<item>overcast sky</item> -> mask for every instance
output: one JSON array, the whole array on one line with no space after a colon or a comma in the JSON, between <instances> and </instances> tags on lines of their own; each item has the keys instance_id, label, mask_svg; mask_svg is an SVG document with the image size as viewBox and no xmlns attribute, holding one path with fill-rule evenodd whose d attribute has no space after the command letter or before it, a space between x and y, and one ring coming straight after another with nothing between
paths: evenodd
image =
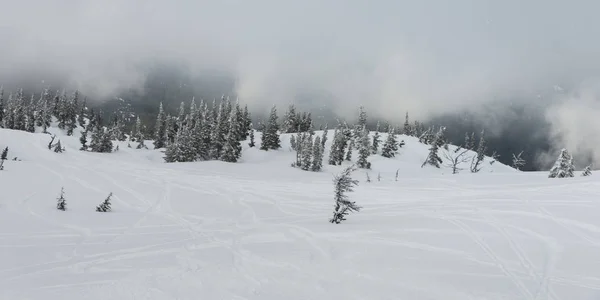
<instances>
[{"instance_id":1,"label":"overcast sky","mask_svg":"<svg viewBox=\"0 0 600 300\"><path fill-rule=\"evenodd\" d=\"M297 1L275 0L171 0L0 0L0 76L9 76L17 70L33 67L67 73L74 83L105 91L142 82L143 74L136 73L135 64L154 58L175 58L184 60L195 68L220 68L236 75L236 87L242 101L269 103L291 102L300 91L312 91L332 95L341 110L354 109L361 103L383 116L401 115L407 110L420 117L494 99L529 96L557 85L575 88L585 82L595 81L600 69L600 1L519 0L427 0L413 1L391 0L307 0ZM586 98L595 98L595 93L588 90ZM570 101L577 101L577 95L569 95ZM566 116L553 112L553 117Z\"/></svg>"}]
</instances>

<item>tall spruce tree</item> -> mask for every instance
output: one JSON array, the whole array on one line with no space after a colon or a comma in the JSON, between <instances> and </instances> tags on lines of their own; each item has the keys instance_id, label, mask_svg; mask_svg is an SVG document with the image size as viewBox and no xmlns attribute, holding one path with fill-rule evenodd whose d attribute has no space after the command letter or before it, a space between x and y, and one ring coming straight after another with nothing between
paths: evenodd
<instances>
[{"instance_id":1,"label":"tall spruce tree","mask_svg":"<svg viewBox=\"0 0 600 300\"><path fill-rule=\"evenodd\" d=\"M325 149L325 145L328 138L328 124L326 123L323 130L321 141L321 148L324 149Z\"/></svg>"},{"instance_id":2,"label":"tall spruce tree","mask_svg":"<svg viewBox=\"0 0 600 300\"><path fill-rule=\"evenodd\" d=\"M281 129L282 132L287 133L294 133L299 127L298 128L299 122L298 117L294 104L290 104L287 111L286 112L283 117L283 121Z\"/></svg>"},{"instance_id":3,"label":"tall spruce tree","mask_svg":"<svg viewBox=\"0 0 600 300\"><path fill-rule=\"evenodd\" d=\"M6 107L4 101L4 90L3 86L0 86L0 127L3 127L5 112Z\"/></svg>"},{"instance_id":4,"label":"tall spruce tree","mask_svg":"<svg viewBox=\"0 0 600 300\"><path fill-rule=\"evenodd\" d=\"M477 149L477 155L473 157L471 165L471 169L470 167L472 173L476 173L480 171L481 170L481 166L485 158L485 153L487 149L486 144L484 137L484 131L482 131L480 137L480 138ZM473 139L471 140L474 140L474 136Z\"/></svg>"},{"instance_id":5,"label":"tall spruce tree","mask_svg":"<svg viewBox=\"0 0 600 300\"><path fill-rule=\"evenodd\" d=\"M301 162L300 168L303 170L310 170L311 167L313 162L313 140L311 135L307 134L302 141L302 145Z\"/></svg>"},{"instance_id":6,"label":"tall spruce tree","mask_svg":"<svg viewBox=\"0 0 600 300\"><path fill-rule=\"evenodd\" d=\"M351 212L356 212L360 211L361 207L357 205L354 201L350 201L346 193L352 192L358 184L358 180L352 179L351 174L357 168L353 165L347 168L340 174L334 177L333 181L334 185L334 196L335 204L333 216L330 220L331 223L338 224L347 219L345 217Z\"/></svg>"},{"instance_id":7,"label":"tall spruce tree","mask_svg":"<svg viewBox=\"0 0 600 300\"><path fill-rule=\"evenodd\" d=\"M260 149L268 151L269 150L276 150L282 147L281 146L279 132L278 134L279 126L276 119L278 119L276 106L274 104L270 113L268 122L262 136Z\"/></svg>"},{"instance_id":8,"label":"tall spruce tree","mask_svg":"<svg viewBox=\"0 0 600 300\"><path fill-rule=\"evenodd\" d=\"M14 125L13 129L25 131L26 129L26 111L24 99L23 94L23 90L19 89L16 95L15 101L14 112Z\"/></svg>"},{"instance_id":9,"label":"tall spruce tree","mask_svg":"<svg viewBox=\"0 0 600 300\"><path fill-rule=\"evenodd\" d=\"M412 127L409 121L409 117L408 112L406 112L404 126L403 134L409 136L414 136L414 132Z\"/></svg>"},{"instance_id":10,"label":"tall spruce tree","mask_svg":"<svg viewBox=\"0 0 600 300\"><path fill-rule=\"evenodd\" d=\"M26 108L26 131L33 133L35 132L35 121L36 109L34 101L34 96L32 93L29 104Z\"/></svg>"},{"instance_id":11,"label":"tall spruce tree","mask_svg":"<svg viewBox=\"0 0 600 300\"><path fill-rule=\"evenodd\" d=\"M382 148L382 153L380 154L384 157L388 158L395 157L395 155L398 149L398 144L395 133L395 129L394 127L390 127L386 140Z\"/></svg>"},{"instance_id":12,"label":"tall spruce tree","mask_svg":"<svg viewBox=\"0 0 600 300\"><path fill-rule=\"evenodd\" d=\"M166 145L166 116L164 111L162 101L160 104L155 127L154 146L155 149L164 148Z\"/></svg>"},{"instance_id":13,"label":"tall spruce tree","mask_svg":"<svg viewBox=\"0 0 600 300\"><path fill-rule=\"evenodd\" d=\"M241 131L240 127L244 125L239 120L238 108L231 111L229 121L229 131L226 137L224 147L221 155L220 160L227 162L236 162L241 157L241 153L242 149L240 142L240 135ZM236 106L239 108L239 105Z\"/></svg>"},{"instance_id":14,"label":"tall spruce tree","mask_svg":"<svg viewBox=\"0 0 600 300\"><path fill-rule=\"evenodd\" d=\"M428 164L437 168L440 168L440 164L442 163L442 159L439 157L438 150L439 152L439 147L437 141L437 136L440 136L438 135L437 134L435 139L434 137L434 141L432 141L427 158L426 159L423 163L421 167L423 167Z\"/></svg>"},{"instance_id":15,"label":"tall spruce tree","mask_svg":"<svg viewBox=\"0 0 600 300\"><path fill-rule=\"evenodd\" d=\"M358 155L357 165L359 168L363 168L365 169L370 168L370 164L367 160L368 157L371 153L371 147L369 137L369 133L366 129L366 125L363 125L363 129L360 134L360 137L358 150L359 156Z\"/></svg>"},{"instance_id":16,"label":"tall spruce tree","mask_svg":"<svg viewBox=\"0 0 600 300\"><path fill-rule=\"evenodd\" d=\"M563 148L560 153L554 165L550 171L549 178L563 178L574 177L574 171L575 169L573 163L573 159L566 149Z\"/></svg>"},{"instance_id":17,"label":"tall spruce tree","mask_svg":"<svg viewBox=\"0 0 600 300\"><path fill-rule=\"evenodd\" d=\"M322 170L323 160L324 149L322 145L321 140L319 136L316 136L315 140L313 144L312 152L313 162L312 160L311 170L314 172L318 172Z\"/></svg>"},{"instance_id":18,"label":"tall spruce tree","mask_svg":"<svg viewBox=\"0 0 600 300\"><path fill-rule=\"evenodd\" d=\"M373 136L373 140L371 150L372 154L377 154L379 149L379 146L381 142L381 138L379 133L380 129L380 124L381 123L377 122L376 130Z\"/></svg>"}]
</instances>

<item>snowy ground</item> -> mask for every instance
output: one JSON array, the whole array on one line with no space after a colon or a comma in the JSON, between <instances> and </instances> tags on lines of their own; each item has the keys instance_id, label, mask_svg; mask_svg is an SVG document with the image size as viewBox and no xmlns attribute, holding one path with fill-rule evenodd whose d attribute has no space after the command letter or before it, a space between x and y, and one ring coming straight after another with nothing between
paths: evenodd
<instances>
[{"instance_id":1,"label":"snowy ground","mask_svg":"<svg viewBox=\"0 0 600 300\"><path fill-rule=\"evenodd\" d=\"M333 207L331 178L340 168L330 167L320 174L289 168L294 156L285 145L283 150L269 153L246 148L242 163L203 162L165 165L158 151L129 149L122 143L119 152L108 154L78 152L78 137L61 137L67 153L57 154L45 149L49 136L0 129L0 147L10 146L10 158L18 156L21 161L7 161L0 175L0 299L313 299L600 299L600 185L595 176L548 180L545 173L520 173L496 163L477 174L450 174L449 169L420 168L428 149L410 138L397 159L373 158L372 182L366 184L364 170L354 174L362 183L350 197L365 208L340 225L328 224ZM114 212L98 213L93 210L112 191ZM64 185L69 209L65 212L55 210L55 200ZM393 176L400 169L398 181Z\"/></svg>"}]
</instances>

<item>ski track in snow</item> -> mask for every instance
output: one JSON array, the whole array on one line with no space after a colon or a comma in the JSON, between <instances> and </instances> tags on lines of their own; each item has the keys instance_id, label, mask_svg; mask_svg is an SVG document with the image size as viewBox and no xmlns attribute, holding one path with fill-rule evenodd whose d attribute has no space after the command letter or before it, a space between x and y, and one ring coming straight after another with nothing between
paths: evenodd
<instances>
[{"instance_id":1,"label":"ski track in snow","mask_svg":"<svg viewBox=\"0 0 600 300\"><path fill-rule=\"evenodd\" d=\"M212 162L185 164L163 164L157 151L127 149L123 144L119 152L105 155L79 152L77 137L60 137L68 152L57 155L46 148L46 135L23 136L23 156L23 162L7 162L5 171L0 172L0 251L0 299L329 299L491 299L560 300L600 298L600 184L585 179L549 180L540 174L506 173L446 175L419 173L421 157L414 154L421 145L406 137L407 147L398 159L406 166L409 159L416 161L414 174L401 173L398 181L394 180L395 167L374 163L384 169L371 171L372 183L364 182L364 171L357 172L354 177L362 182L349 197L365 208L340 225L328 224L333 207L331 177L338 167L316 174L288 168L294 154L269 162L231 164ZM99 214L93 210L112 191L113 212ZM57 212L54 207L61 186L65 187L68 212ZM376 181L378 171L382 173L383 181ZM1 134L21 135L0 129ZM244 160L252 162L251 151Z\"/></svg>"}]
</instances>

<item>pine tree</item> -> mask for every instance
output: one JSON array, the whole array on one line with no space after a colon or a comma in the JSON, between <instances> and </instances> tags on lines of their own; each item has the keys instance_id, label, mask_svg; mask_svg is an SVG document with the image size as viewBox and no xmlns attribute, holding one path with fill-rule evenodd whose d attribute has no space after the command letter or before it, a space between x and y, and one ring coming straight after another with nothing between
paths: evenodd
<instances>
[{"instance_id":1,"label":"pine tree","mask_svg":"<svg viewBox=\"0 0 600 300\"><path fill-rule=\"evenodd\" d=\"M380 138L379 129L380 131L380 124L378 121L376 128L376 130L373 136L373 140L371 150L372 154L377 154L379 149L379 145L381 141Z\"/></svg>"},{"instance_id":2,"label":"pine tree","mask_svg":"<svg viewBox=\"0 0 600 300\"><path fill-rule=\"evenodd\" d=\"M87 144L87 130L83 130L85 131L81 131L80 144L81 142L82 146L79 150L86 151L88 147Z\"/></svg>"},{"instance_id":3,"label":"pine tree","mask_svg":"<svg viewBox=\"0 0 600 300\"><path fill-rule=\"evenodd\" d=\"M285 133L294 133L299 127L298 128L299 123L298 116L294 104L290 104L283 118L283 122L282 126L281 131Z\"/></svg>"},{"instance_id":4,"label":"pine tree","mask_svg":"<svg viewBox=\"0 0 600 300\"><path fill-rule=\"evenodd\" d=\"M100 151L98 152L108 153L112 152L113 148L113 144L112 142L110 133L108 131L102 130L101 140L100 147Z\"/></svg>"},{"instance_id":5,"label":"pine tree","mask_svg":"<svg viewBox=\"0 0 600 300\"><path fill-rule=\"evenodd\" d=\"M245 105L243 113L244 127L243 126L244 135L243 140L245 140L253 129L251 117L251 115L248 109L248 107L249 106Z\"/></svg>"},{"instance_id":6,"label":"pine tree","mask_svg":"<svg viewBox=\"0 0 600 300\"><path fill-rule=\"evenodd\" d=\"M388 158L395 157L395 155L398 149L398 143L395 134L395 129L394 127L390 127L387 138L386 139L382 148L382 153L380 154L384 157Z\"/></svg>"},{"instance_id":7,"label":"pine tree","mask_svg":"<svg viewBox=\"0 0 600 300\"><path fill-rule=\"evenodd\" d=\"M168 145L165 151L165 155L164 159L166 163L177 162L190 162L195 160L197 153L193 146L194 145L192 137L188 128L184 127L178 132L176 137L174 141Z\"/></svg>"},{"instance_id":8,"label":"pine tree","mask_svg":"<svg viewBox=\"0 0 600 300\"><path fill-rule=\"evenodd\" d=\"M212 139L213 121L211 112L208 107L208 103L204 103L200 119L201 126L199 140L197 148L198 157L203 160L207 160L210 159L210 151L212 143Z\"/></svg>"},{"instance_id":9,"label":"pine tree","mask_svg":"<svg viewBox=\"0 0 600 300\"><path fill-rule=\"evenodd\" d=\"M36 111L34 101L34 95L32 94L29 105L26 108L26 131L33 133L35 132L35 117Z\"/></svg>"},{"instance_id":10,"label":"pine tree","mask_svg":"<svg viewBox=\"0 0 600 300\"><path fill-rule=\"evenodd\" d=\"M440 164L442 163L442 159L439 157L438 152L439 148L437 144L435 142L431 144L427 158L421 167L423 167L428 164L437 168L440 168Z\"/></svg>"},{"instance_id":11,"label":"pine tree","mask_svg":"<svg viewBox=\"0 0 600 300\"><path fill-rule=\"evenodd\" d=\"M0 127L3 127L5 113L5 109L4 96L4 91L3 86L0 86Z\"/></svg>"},{"instance_id":12,"label":"pine tree","mask_svg":"<svg viewBox=\"0 0 600 300\"><path fill-rule=\"evenodd\" d=\"M363 128L359 142L359 146L358 150L359 154L357 162L357 167L365 169L370 167L370 163L366 160L371 153L371 147L369 139L369 134L367 130L366 131L366 126L363 126Z\"/></svg>"},{"instance_id":13,"label":"pine tree","mask_svg":"<svg viewBox=\"0 0 600 300\"><path fill-rule=\"evenodd\" d=\"M112 191L108 196L100 205L96 207L96 211L99 212L110 212L111 210L111 205L110 201L113 194L112 195Z\"/></svg>"},{"instance_id":14,"label":"pine tree","mask_svg":"<svg viewBox=\"0 0 600 300\"><path fill-rule=\"evenodd\" d=\"M86 104L87 101L85 97L84 99L81 106L80 106L78 115L77 116L77 122L81 127L85 127L85 115L87 107Z\"/></svg>"},{"instance_id":15,"label":"pine tree","mask_svg":"<svg viewBox=\"0 0 600 300\"><path fill-rule=\"evenodd\" d=\"M9 148L7 147L5 148L4 148L0 155L0 160L7 160L7 157Z\"/></svg>"},{"instance_id":16,"label":"pine tree","mask_svg":"<svg viewBox=\"0 0 600 300\"><path fill-rule=\"evenodd\" d=\"M404 129L403 134L409 136L413 136L414 134L413 130L409 122L409 116L407 111L405 117Z\"/></svg>"},{"instance_id":17,"label":"pine tree","mask_svg":"<svg viewBox=\"0 0 600 300\"><path fill-rule=\"evenodd\" d=\"M155 127L154 146L155 149L164 148L166 145L166 116L164 111L162 102L161 101L159 108L159 110Z\"/></svg>"},{"instance_id":18,"label":"pine tree","mask_svg":"<svg viewBox=\"0 0 600 300\"><path fill-rule=\"evenodd\" d=\"M444 129L445 128L441 127L436 134L430 144L431 144L427 158L421 167L423 167L428 164L437 168L440 168L440 164L442 163L442 159L439 156L438 152L440 143L438 140L443 139Z\"/></svg>"},{"instance_id":19,"label":"pine tree","mask_svg":"<svg viewBox=\"0 0 600 300\"><path fill-rule=\"evenodd\" d=\"M334 177L333 181L334 185L334 194L335 206L333 216L330 220L331 224L332 223L338 224L345 220L345 217L351 212L356 212L360 211L361 207L357 206L354 201L350 201L346 193L353 192L355 186L358 185L358 180L352 179L351 174L357 168L353 165L347 168L340 174Z\"/></svg>"},{"instance_id":20,"label":"pine tree","mask_svg":"<svg viewBox=\"0 0 600 300\"><path fill-rule=\"evenodd\" d=\"M64 197L64 188L61 188L61 192L59 197L57 199L57 209L62 211L66 211L66 200Z\"/></svg>"},{"instance_id":21,"label":"pine tree","mask_svg":"<svg viewBox=\"0 0 600 300\"><path fill-rule=\"evenodd\" d=\"M245 141L248 135L248 131L246 127L246 121L244 115L244 111L242 110L238 100L237 99L235 107L231 113L236 115L235 116L234 122L236 127L235 134L238 141ZM234 125L230 121L230 127Z\"/></svg>"},{"instance_id":22,"label":"pine tree","mask_svg":"<svg viewBox=\"0 0 600 300\"><path fill-rule=\"evenodd\" d=\"M6 104L5 113L3 121L3 127L9 129L14 129L14 102L12 93L10 93Z\"/></svg>"},{"instance_id":23,"label":"pine tree","mask_svg":"<svg viewBox=\"0 0 600 300\"><path fill-rule=\"evenodd\" d=\"M255 140L254 129L250 129L249 140L250 140L249 145L249 147L255 147Z\"/></svg>"},{"instance_id":24,"label":"pine tree","mask_svg":"<svg viewBox=\"0 0 600 300\"><path fill-rule=\"evenodd\" d=\"M472 173L476 173L480 171L481 169L481 164L482 164L485 157L485 151L487 150L485 141L484 136L484 131L482 131L480 137L480 138L477 149L477 155L473 157L473 159L471 165L471 171Z\"/></svg>"},{"instance_id":25,"label":"pine tree","mask_svg":"<svg viewBox=\"0 0 600 300\"><path fill-rule=\"evenodd\" d=\"M60 140L55 144L54 148L54 152L57 153L62 153L63 151L63 150Z\"/></svg>"},{"instance_id":26,"label":"pine tree","mask_svg":"<svg viewBox=\"0 0 600 300\"><path fill-rule=\"evenodd\" d=\"M310 169L313 162L313 140L311 135L306 135L302 142L302 153L301 164L300 166L302 170L308 170Z\"/></svg>"},{"instance_id":27,"label":"pine tree","mask_svg":"<svg viewBox=\"0 0 600 300\"><path fill-rule=\"evenodd\" d=\"M348 148L346 152L345 160L350 161L352 160L352 156L354 145L354 139L350 140L348 144Z\"/></svg>"},{"instance_id":28,"label":"pine tree","mask_svg":"<svg viewBox=\"0 0 600 300\"><path fill-rule=\"evenodd\" d=\"M278 134L279 126L276 119L278 119L276 106L274 105L271 110L268 122L262 136L261 145L260 149L268 151L269 150L276 150L281 148L279 133Z\"/></svg>"},{"instance_id":29,"label":"pine tree","mask_svg":"<svg viewBox=\"0 0 600 300\"><path fill-rule=\"evenodd\" d=\"M321 141L321 145L322 149L325 149L325 145L328 138L328 124L326 123L324 128L323 131Z\"/></svg>"},{"instance_id":30,"label":"pine tree","mask_svg":"<svg viewBox=\"0 0 600 300\"><path fill-rule=\"evenodd\" d=\"M513 159L512 162L512 167L517 170L520 170L521 167L525 165L525 161L522 157L523 151L521 151L518 155L512 154Z\"/></svg>"},{"instance_id":31,"label":"pine tree","mask_svg":"<svg viewBox=\"0 0 600 300\"><path fill-rule=\"evenodd\" d=\"M67 135L69 136L73 135L74 130L77 126L77 108L79 96L79 92L76 90L73 95L71 99L66 103L65 104L65 111L66 109L65 116L66 121L65 123L67 131Z\"/></svg>"},{"instance_id":32,"label":"pine tree","mask_svg":"<svg viewBox=\"0 0 600 300\"><path fill-rule=\"evenodd\" d=\"M312 160L311 170L315 172L317 172L321 171L323 163L323 159L324 149L322 145L321 140L319 136L317 136L313 144L312 152L313 162Z\"/></svg>"},{"instance_id":33,"label":"pine tree","mask_svg":"<svg viewBox=\"0 0 600 300\"><path fill-rule=\"evenodd\" d=\"M581 176L590 176L592 174L591 169L591 165L589 165L585 167L583 171Z\"/></svg>"},{"instance_id":34,"label":"pine tree","mask_svg":"<svg viewBox=\"0 0 600 300\"><path fill-rule=\"evenodd\" d=\"M220 160L227 162L236 162L241 156L241 152L242 150L240 142L240 127L244 125L240 123L238 118L239 114L237 109L231 111L229 121L229 131L226 137L225 143L223 149Z\"/></svg>"},{"instance_id":35,"label":"pine tree","mask_svg":"<svg viewBox=\"0 0 600 300\"><path fill-rule=\"evenodd\" d=\"M553 166L550 171L549 178L563 178L574 177L574 170L573 159L566 149L563 148L558 158Z\"/></svg>"},{"instance_id":36,"label":"pine tree","mask_svg":"<svg viewBox=\"0 0 600 300\"><path fill-rule=\"evenodd\" d=\"M26 129L26 117L25 106L22 89L19 89L19 90L16 96L14 110L14 125L13 129L25 131Z\"/></svg>"},{"instance_id":37,"label":"pine tree","mask_svg":"<svg viewBox=\"0 0 600 300\"><path fill-rule=\"evenodd\" d=\"M214 124L214 129L212 132L211 139L212 143L211 146L210 155L212 159L219 159L223 148L228 130L226 124L227 119L223 117L227 112L227 108L226 104L222 100L220 104L217 116L215 120L213 120Z\"/></svg>"}]
</instances>

